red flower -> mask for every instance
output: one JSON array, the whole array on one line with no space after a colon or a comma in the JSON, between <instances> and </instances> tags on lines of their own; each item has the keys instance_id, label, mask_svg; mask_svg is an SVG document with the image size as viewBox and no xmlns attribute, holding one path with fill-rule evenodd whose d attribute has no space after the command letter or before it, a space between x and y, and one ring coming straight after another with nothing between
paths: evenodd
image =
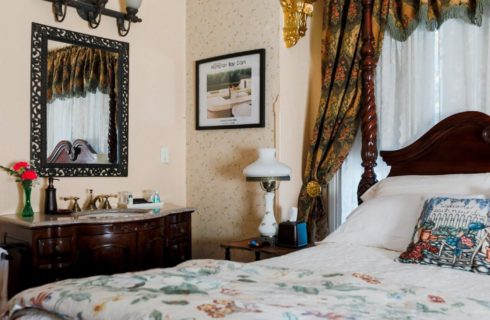
<instances>
[{"instance_id":1,"label":"red flower","mask_svg":"<svg viewBox=\"0 0 490 320\"><path fill-rule=\"evenodd\" d=\"M30 165L26 162L16 162L18 163L14 164L13 169L14 171L18 171L23 168L26 168Z\"/></svg>"},{"instance_id":2,"label":"red flower","mask_svg":"<svg viewBox=\"0 0 490 320\"><path fill-rule=\"evenodd\" d=\"M22 173L21 178L23 180L29 180L31 181L37 179L38 177L35 171L31 170L26 170L26 171Z\"/></svg>"},{"instance_id":3,"label":"red flower","mask_svg":"<svg viewBox=\"0 0 490 320\"><path fill-rule=\"evenodd\" d=\"M471 238L464 236L462 236L461 239L462 244L469 248L473 247L474 245L473 240Z\"/></svg>"},{"instance_id":4,"label":"red flower","mask_svg":"<svg viewBox=\"0 0 490 320\"><path fill-rule=\"evenodd\" d=\"M50 300L51 298L51 293L47 292L41 292L35 297L31 297L30 301L33 306L37 306L42 307L45 300Z\"/></svg>"}]
</instances>

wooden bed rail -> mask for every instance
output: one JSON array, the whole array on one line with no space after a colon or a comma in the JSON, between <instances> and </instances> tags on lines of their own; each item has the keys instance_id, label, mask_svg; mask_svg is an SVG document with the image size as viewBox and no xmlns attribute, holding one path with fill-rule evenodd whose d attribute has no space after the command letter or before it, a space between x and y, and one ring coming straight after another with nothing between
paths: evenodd
<instances>
[{"instance_id":1,"label":"wooden bed rail","mask_svg":"<svg viewBox=\"0 0 490 320\"><path fill-rule=\"evenodd\" d=\"M362 103L360 112L361 118L362 144L361 155L364 171L361 177L361 180L358 186L358 200L360 203L360 196L368 189L377 182L376 175L374 171L378 154L377 145L377 117L376 110L374 81L376 65L372 19L372 12L373 0L362 0L363 11L362 32L361 62L362 82Z\"/></svg>"}]
</instances>

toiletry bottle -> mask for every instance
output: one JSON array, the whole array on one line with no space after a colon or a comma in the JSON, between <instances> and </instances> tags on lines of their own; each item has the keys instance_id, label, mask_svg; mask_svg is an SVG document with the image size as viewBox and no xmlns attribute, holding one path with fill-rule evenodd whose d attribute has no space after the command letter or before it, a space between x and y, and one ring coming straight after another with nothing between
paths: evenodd
<instances>
[{"instance_id":1,"label":"toiletry bottle","mask_svg":"<svg viewBox=\"0 0 490 320\"><path fill-rule=\"evenodd\" d=\"M57 214L57 207L56 190L53 184L53 180L60 180L49 176L48 181L48 186L45 190L45 211L44 209L45 214Z\"/></svg>"},{"instance_id":2,"label":"toiletry bottle","mask_svg":"<svg viewBox=\"0 0 490 320\"><path fill-rule=\"evenodd\" d=\"M160 196L158 191L156 191L152 198L152 202L155 203L160 203Z\"/></svg>"},{"instance_id":3,"label":"toiletry bottle","mask_svg":"<svg viewBox=\"0 0 490 320\"><path fill-rule=\"evenodd\" d=\"M133 197L132 193L128 193L127 200L127 205L133 205Z\"/></svg>"}]
</instances>

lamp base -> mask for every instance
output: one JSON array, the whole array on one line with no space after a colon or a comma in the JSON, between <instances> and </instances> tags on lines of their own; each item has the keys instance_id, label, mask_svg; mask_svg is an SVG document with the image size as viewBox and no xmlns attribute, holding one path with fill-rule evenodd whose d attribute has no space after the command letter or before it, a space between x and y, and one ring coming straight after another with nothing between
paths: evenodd
<instances>
[{"instance_id":1,"label":"lamp base","mask_svg":"<svg viewBox=\"0 0 490 320\"><path fill-rule=\"evenodd\" d=\"M276 235L278 226L274 215L273 206L274 196L274 192L266 192L264 196L265 202L266 211L260 224L258 229L261 236L268 237L272 237Z\"/></svg>"}]
</instances>

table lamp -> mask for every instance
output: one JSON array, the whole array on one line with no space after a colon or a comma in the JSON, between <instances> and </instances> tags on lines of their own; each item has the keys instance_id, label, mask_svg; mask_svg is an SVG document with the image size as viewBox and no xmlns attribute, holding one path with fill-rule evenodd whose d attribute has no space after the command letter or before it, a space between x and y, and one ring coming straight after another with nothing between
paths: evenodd
<instances>
[{"instance_id":1,"label":"table lamp","mask_svg":"<svg viewBox=\"0 0 490 320\"><path fill-rule=\"evenodd\" d=\"M260 183L262 189L266 192L264 197L265 201L265 213L258 229L261 236L268 237L273 237L277 231L277 223L274 214L274 192L279 186L279 181L289 181L290 179L291 168L275 159L276 150L273 148L258 148L258 159L254 162L246 167L243 171L247 181L255 181Z\"/></svg>"}]
</instances>

